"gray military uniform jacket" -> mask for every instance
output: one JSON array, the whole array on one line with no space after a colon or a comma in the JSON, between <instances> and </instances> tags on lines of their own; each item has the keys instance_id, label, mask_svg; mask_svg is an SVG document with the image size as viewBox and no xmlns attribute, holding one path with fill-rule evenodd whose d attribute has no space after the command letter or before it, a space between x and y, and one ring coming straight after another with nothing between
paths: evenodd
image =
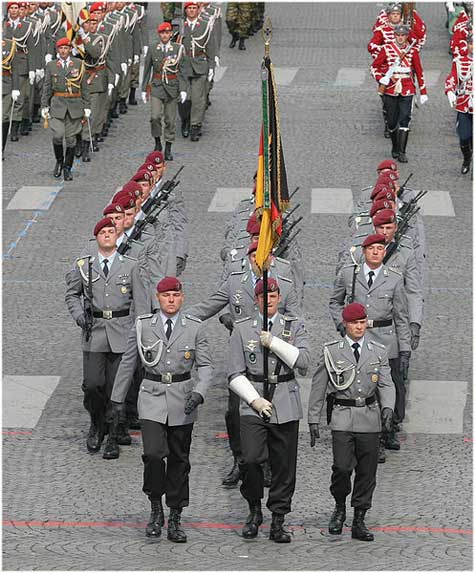
<instances>
[{"instance_id":1,"label":"gray military uniform jacket","mask_svg":"<svg viewBox=\"0 0 475 573\"><path fill-rule=\"evenodd\" d=\"M138 402L139 418L175 426L193 423L197 417L197 409L187 416L184 411L186 401L193 391L200 393L204 398L213 380L213 369L204 327L199 320L180 311L169 341L166 337L160 313L145 315L137 318L135 326L130 332L126 351L121 361L115 380L111 398L113 402L124 403L137 364L140 360L145 370L145 375L140 387ZM165 376L169 374L177 375L190 372L197 367L198 381L195 386L192 379L179 382L154 381L146 377L148 373Z\"/></svg>"},{"instance_id":2,"label":"gray military uniform jacket","mask_svg":"<svg viewBox=\"0 0 475 573\"><path fill-rule=\"evenodd\" d=\"M316 371L313 376L308 409L308 423L320 423L321 416L327 393L333 393L337 399L349 399L363 402L361 406L351 406L335 405L333 409L330 426L332 431L361 432L381 432L381 410L386 407L394 411L395 401L395 389L391 376L387 353L383 345L379 344L366 333L360 352L360 358L357 364L352 350L346 338L325 344ZM352 383L346 390L338 390L332 380L339 384L348 382L350 378L354 378ZM363 400L376 394L376 401L366 406Z\"/></svg>"},{"instance_id":3,"label":"gray military uniform jacket","mask_svg":"<svg viewBox=\"0 0 475 573\"><path fill-rule=\"evenodd\" d=\"M408 316L408 303L402 276L399 272L383 265L370 289L367 283L362 265L356 275L354 302L359 302L365 306L369 320L392 320L392 324L388 326L372 328L371 333L372 338L386 347L390 359L397 358L400 351L410 351L410 332ZM332 318L336 326L342 322L341 313L346 303L347 297L351 297L354 265L343 268L336 278L329 305Z\"/></svg>"},{"instance_id":4,"label":"gray military uniform jacket","mask_svg":"<svg viewBox=\"0 0 475 573\"><path fill-rule=\"evenodd\" d=\"M86 342L84 332L82 338L82 350L90 352L106 352L121 353L125 351L129 332L133 325L134 313L133 298L136 292L142 289L137 271L136 261L116 253L107 277L103 273L98 257L96 256L92 266L93 288L93 307L102 311L130 311L127 316L110 318L94 318L91 338ZM88 296L87 291L88 259L80 258L76 262L74 268L66 274L66 291L65 300L69 311L76 322L84 313L82 299Z\"/></svg>"},{"instance_id":5,"label":"gray military uniform jacket","mask_svg":"<svg viewBox=\"0 0 475 573\"><path fill-rule=\"evenodd\" d=\"M263 376L263 348L260 341L260 334L262 330L262 319L259 314L254 314L254 318L247 318L237 321L230 340L230 347L228 377L229 383L238 376L248 374ZM272 319L273 324L271 334L285 340L300 350L294 369L307 369L310 357L309 340L304 323L301 319L292 317L285 317L277 313ZM303 415L301 398L298 383L294 378L289 381L277 383L272 401L273 411L270 423L280 424L301 419ZM269 374L274 374L279 359L269 350ZM240 415L259 415L241 399ZM263 383L250 381L259 394L263 396ZM291 372L290 368L282 361L280 375ZM290 325L290 337L283 335L284 330Z\"/></svg>"}]
</instances>

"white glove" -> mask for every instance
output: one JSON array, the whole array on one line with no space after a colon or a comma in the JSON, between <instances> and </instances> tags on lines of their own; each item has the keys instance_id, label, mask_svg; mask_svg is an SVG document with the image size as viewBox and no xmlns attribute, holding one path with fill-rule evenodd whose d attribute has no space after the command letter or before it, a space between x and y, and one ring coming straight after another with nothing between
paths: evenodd
<instances>
[{"instance_id":1,"label":"white glove","mask_svg":"<svg viewBox=\"0 0 475 573\"><path fill-rule=\"evenodd\" d=\"M120 76L119 74L115 74L115 79L114 84L116 88L119 82Z\"/></svg>"},{"instance_id":2,"label":"white glove","mask_svg":"<svg viewBox=\"0 0 475 573\"><path fill-rule=\"evenodd\" d=\"M120 66L123 74L126 75L127 75L127 63L123 62L125 63L121 63Z\"/></svg>"},{"instance_id":3,"label":"white glove","mask_svg":"<svg viewBox=\"0 0 475 573\"><path fill-rule=\"evenodd\" d=\"M265 418L270 418L272 415L272 404L264 398L260 397L251 402L250 406L258 413L260 417Z\"/></svg>"},{"instance_id":4,"label":"white glove","mask_svg":"<svg viewBox=\"0 0 475 573\"><path fill-rule=\"evenodd\" d=\"M40 80L43 79L45 74L43 69L36 69L35 74L35 78L37 83L39 83Z\"/></svg>"},{"instance_id":5,"label":"white glove","mask_svg":"<svg viewBox=\"0 0 475 573\"><path fill-rule=\"evenodd\" d=\"M143 47L143 54L144 58L146 56L148 52L149 46L145 45Z\"/></svg>"},{"instance_id":6,"label":"white glove","mask_svg":"<svg viewBox=\"0 0 475 573\"><path fill-rule=\"evenodd\" d=\"M20 96L20 90L12 90L11 95L13 101L15 102Z\"/></svg>"},{"instance_id":7,"label":"white glove","mask_svg":"<svg viewBox=\"0 0 475 573\"><path fill-rule=\"evenodd\" d=\"M423 94L424 95L420 95L420 104L423 105L427 102L429 98L428 97L427 95Z\"/></svg>"},{"instance_id":8,"label":"white glove","mask_svg":"<svg viewBox=\"0 0 475 573\"><path fill-rule=\"evenodd\" d=\"M270 332L266 331L261 331L260 335L261 345L267 348L270 348L271 342L273 338L272 334Z\"/></svg>"},{"instance_id":9,"label":"white glove","mask_svg":"<svg viewBox=\"0 0 475 573\"><path fill-rule=\"evenodd\" d=\"M33 71L29 71L29 81L30 85L33 85L35 81L35 77L36 77L35 71L31 70Z\"/></svg>"},{"instance_id":10,"label":"white glove","mask_svg":"<svg viewBox=\"0 0 475 573\"><path fill-rule=\"evenodd\" d=\"M385 76L379 80L379 83L385 86L388 86L390 82L390 78L388 78Z\"/></svg>"},{"instance_id":11,"label":"white glove","mask_svg":"<svg viewBox=\"0 0 475 573\"><path fill-rule=\"evenodd\" d=\"M448 12L452 13L455 12L454 2L452 1L447 1L446 4Z\"/></svg>"},{"instance_id":12,"label":"white glove","mask_svg":"<svg viewBox=\"0 0 475 573\"><path fill-rule=\"evenodd\" d=\"M46 64L50 62L51 60L52 62L52 55L48 53L48 54L45 55L45 62Z\"/></svg>"},{"instance_id":13,"label":"white glove","mask_svg":"<svg viewBox=\"0 0 475 573\"><path fill-rule=\"evenodd\" d=\"M84 29L80 27L78 30L78 33L82 40L83 38L83 41L86 36L87 38L87 34Z\"/></svg>"},{"instance_id":14,"label":"white glove","mask_svg":"<svg viewBox=\"0 0 475 573\"><path fill-rule=\"evenodd\" d=\"M447 92L447 97L449 101L450 107L452 107L453 108L456 102L457 98L454 92L450 91ZM422 99L422 96L421 97Z\"/></svg>"},{"instance_id":15,"label":"white glove","mask_svg":"<svg viewBox=\"0 0 475 573\"><path fill-rule=\"evenodd\" d=\"M144 104L147 104L147 92L143 91L141 93L142 100Z\"/></svg>"},{"instance_id":16,"label":"white glove","mask_svg":"<svg viewBox=\"0 0 475 573\"><path fill-rule=\"evenodd\" d=\"M84 115L87 119L88 118L91 116L91 109L85 108L84 109Z\"/></svg>"},{"instance_id":17,"label":"white glove","mask_svg":"<svg viewBox=\"0 0 475 573\"><path fill-rule=\"evenodd\" d=\"M220 67L220 60L219 56L215 56L215 59L214 57L216 67Z\"/></svg>"},{"instance_id":18,"label":"white glove","mask_svg":"<svg viewBox=\"0 0 475 573\"><path fill-rule=\"evenodd\" d=\"M208 73L208 78L207 78L209 82L211 82L214 76L214 69L210 69Z\"/></svg>"},{"instance_id":19,"label":"white glove","mask_svg":"<svg viewBox=\"0 0 475 573\"><path fill-rule=\"evenodd\" d=\"M109 83L108 86L108 96L110 97L112 94L113 88L114 90L114 85L113 83Z\"/></svg>"},{"instance_id":20,"label":"white glove","mask_svg":"<svg viewBox=\"0 0 475 573\"><path fill-rule=\"evenodd\" d=\"M132 59L130 58L128 58L127 63L129 67L132 63Z\"/></svg>"},{"instance_id":21,"label":"white glove","mask_svg":"<svg viewBox=\"0 0 475 573\"><path fill-rule=\"evenodd\" d=\"M41 115L43 119L47 119L45 118L49 117L49 107L46 107L41 109Z\"/></svg>"},{"instance_id":22,"label":"white glove","mask_svg":"<svg viewBox=\"0 0 475 573\"><path fill-rule=\"evenodd\" d=\"M240 375L235 378L229 383L229 388L243 400L248 404L254 401L255 399L260 398L260 395L245 375Z\"/></svg>"},{"instance_id":23,"label":"white glove","mask_svg":"<svg viewBox=\"0 0 475 573\"><path fill-rule=\"evenodd\" d=\"M133 63L136 64L138 64L140 59L140 56L137 54L135 54L133 59Z\"/></svg>"},{"instance_id":24,"label":"white glove","mask_svg":"<svg viewBox=\"0 0 475 573\"><path fill-rule=\"evenodd\" d=\"M181 91L180 94L180 101L182 104L185 103L185 102L187 98L187 92L183 91Z\"/></svg>"},{"instance_id":25,"label":"white glove","mask_svg":"<svg viewBox=\"0 0 475 573\"><path fill-rule=\"evenodd\" d=\"M291 344L277 337L273 336L271 339L269 349L275 354L291 368L293 368L298 358L299 354L299 349ZM261 341L262 339L262 333L261 335Z\"/></svg>"}]
</instances>

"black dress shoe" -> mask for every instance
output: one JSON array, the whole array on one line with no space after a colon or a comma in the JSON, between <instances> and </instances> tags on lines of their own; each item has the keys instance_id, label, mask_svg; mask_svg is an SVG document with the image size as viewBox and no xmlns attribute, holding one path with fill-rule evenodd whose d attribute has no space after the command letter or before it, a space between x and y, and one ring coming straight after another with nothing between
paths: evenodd
<instances>
[{"instance_id":1,"label":"black dress shoe","mask_svg":"<svg viewBox=\"0 0 475 573\"><path fill-rule=\"evenodd\" d=\"M367 528L364 521L366 510L359 509L355 508L354 513L354 519L352 525L352 538L357 539L363 541L374 541L374 536Z\"/></svg>"},{"instance_id":2,"label":"black dress shoe","mask_svg":"<svg viewBox=\"0 0 475 573\"><path fill-rule=\"evenodd\" d=\"M345 503L336 503L336 505L330 520L328 529L331 535L341 535L343 527L346 516L346 510Z\"/></svg>"},{"instance_id":3,"label":"black dress shoe","mask_svg":"<svg viewBox=\"0 0 475 573\"><path fill-rule=\"evenodd\" d=\"M274 513L272 515L272 521L270 530L269 539L277 543L291 543L291 536L288 531L285 530L283 526L286 515Z\"/></svg>"},{"instance_id":4,"label":"black dress shoe","mask_svg":"<svg viewBox=\"0 0 475 573\"><path fill-rule=\"evenodd\" d=\"M191 136L190 140L194 142L199 141L200 136L199 135L199 127L197 126L193 126L192 124L191 129Z\"/></svg>"},{"instance_id":5,"label":"black dress shoe","mask_svg":"<svg viewBox=\"0 0 475 573\"><path fill-rule=\"evenodd\" d=\"M91 160L89 152L90 150L90 142L86 141L83 141L82 143L83 147L82 156L82 161L85 162L90 162Z\"/></svg>"},{"instance_id":6,"label":"black dress shoe","mask_svg":"<svg viewBox=\"0 0 475 573\"><path fill-rule=\"evenodd\" d=\"M242 529L242 534L243 538L248 539L252 539L257 538L259 526L263 523L263 518L260 499L256 501L249 501L249 513L247 518L245 524Z\"/></svg>"},{"instance_id":7,"label":"black dress shoe","mask_svg":"<svg viewBox=\"0 0 475 573\"><path fill-rule=\"evenodd\" d=\"M168 521L167 539L175 543L183 543L187 542L187 537L184 531L181 526L180 522L181 516L181 508L170 508L170 513Z\"/></svg>"},{"instance_id":8,"label":"black dress shoe","mask_svg":"<svg viewBox=\"0 0 475 573\"><path fill-rule=\"evenodd\" d=\"M222 485L229 487L233 487L236 486L241 478L241 474L239 464L237 458L234 458L234 462L231 469L222 481Z\"/></svg>"},{"instance_id":9,"label":"black dress shoe","mask_svg":"<svg viewBox=\"0 0 475 573\"><path fill-rule=\"evenodd\" d=\"M128 110L127 107L125 100L125 98L121 98L119 104L119 113L122 114L126 114Z\"/></svg>"},{"instance_id":10,"label":"black dress shoe","mask_svg":"<svg viewBox=\"0 0 475 573\"><path fill-rule=\"evenodd\" d=\"M100 431L99 427L92 423L91 423L88 434L86 445L89 452L93 453L98 452L100 448L103 440L103 435Z\"/></svg>"},{"instance_id":11,"label":"black dress shoe","mask_svg":"<svg viewBox=\"0 0 475 573\"><path fill-rule=\"evenodd\" d=\"M159 538L161 535L161 529L164 524L164 518L163 509L162 505L161 500L155 500L151 499L151 513L150 518L145 531L146 537L153 538Z\"/></svg>"},{"instance_id":12,"label":"black dress shoe","mask_svg":"<svg viewBox=\"0 0 475 573\"><path fill-rule=\"evenodd\" d=\"M104 141L104 139L100 134L96 134L94 137L94 140L99 143L100 143Z\"/></svg>"},{"instance_id":13,"label":"black dress shoe","mask_svg":"<svg viewBox=\"0 0 475 573\"><path fill-rule=\"evenodd\" d=\"M120 449L115 436L109 435L104 449L103 455L103 459L118 459L120 455Z\"/></svg>"},{"instance_id":14,"label":"black dress shoe","mask_svg":"<svg viewBox=\"0 0 475 573\"><path fill-rule=\"evenodd\" d=\"M131 436L129 435L127 430L122 423L119 423L117 430L117 441L119 445L131 445L132 441Z\"/></svg>"}]
</instances>

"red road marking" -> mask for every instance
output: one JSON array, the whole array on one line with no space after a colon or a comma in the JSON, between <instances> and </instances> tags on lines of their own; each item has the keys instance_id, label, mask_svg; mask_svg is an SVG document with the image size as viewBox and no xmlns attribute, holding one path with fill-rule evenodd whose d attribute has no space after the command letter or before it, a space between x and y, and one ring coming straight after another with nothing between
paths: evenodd
<instances>
[{"instance_id":1,"label":"red road marking","mask_svg":"<svg viewBox=\"0 0 475 573\"><path fill-rule=\"evenodd\" d=\"M145 527L146 523L132 523L115 521L107 522L95 521L87 522L38 521L3 520L3 526L26 527L123 527L138 528ZM370 527L371 530L385 532L415 532L438 533L448 533L464 535L473 535L473 530L467 530L451 528L421 527L411 526L384 526L380 527ZM214 522L197 522L195 523L184 523L183 525L187 527L199 529L211 529L232 530L241 528L243 524L229 524ZM295 531L304 529L304 526L288 526L288 528ZM268 528L269 526L263 525L262 528ZM344 528L349 531L352 528Z\"/></svg>"},{"instance_id":2,"label":"red road marking","mask_svg":"<svg viewBox=\"0 0 475 573\"><path fill-rule=\"evenodd\" d=\"M141 431L129 431L129 434L132 436L142 436Z\"/></svg>"},{"instance_id":3,"label":"red road marking","mask_svg":"<svg viewBox=\"0 0 475 573\"><path fill-rule=\"evenodd\" d=\"M464 437L464 442L473 442L474 440L474 438Z\"/></svg>"},{"instance_id":4,"label":"red road marking","mask_svg":"<svg viewBox=\"0 0 475 573\"><path fill-rule=\"evenodd\" d=\"M30 431L7 431L3 430L2 433L4 435L30 435L34 432Z\"/></svg>"},{"instance_id":5,"label":"red road marking","mask_svg":"<svg viewBox=\"0 0 475 573\"><path fill-rule=\"evenodd\" d=\"M215 438L220 438L227 439L229 438L228 433L224 432L220 432L222 433L217 433L215 436Z\"/></svg>"}]
</instances>

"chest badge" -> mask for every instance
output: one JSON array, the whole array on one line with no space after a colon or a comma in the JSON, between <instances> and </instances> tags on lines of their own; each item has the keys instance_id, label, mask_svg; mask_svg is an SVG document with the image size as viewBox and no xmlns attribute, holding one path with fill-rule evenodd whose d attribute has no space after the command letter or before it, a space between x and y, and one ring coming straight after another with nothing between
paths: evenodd
<instances>
[{"instance_id":1,"label":"chest badge","mask_svg":"<svg viewBox=\"0 0 475 573\"><path fill-rule=\"evenodd\" d=\"M191 358L191 352L189 351L185 351L184 356L185 359L188 360Z\"/></svg>"},{"instance_id":2,"label":"chest badge","mask_svg":"<svg viewBox=\"0 0 475 573\"><path fill-rule=\"evenodd\" d=\"M121 292L122 294L126 294L128 291L127 287L123 286L121 288Z\"/></svg>"},{"instance_id":3,"label":"chest badge","mask_svg":"<svg viewBox=\"0 0 475 573\"><path fill-rule=\"evenodd\" d=\"M371 379L371 380L373 383L377 383L379 381L379 377L378 374L372 374Z\"/></svg>"},{"instance_id":4,"label":"chest badge","mask_svg":"<svg viewBox=\"0 0 475 573\"><path fill-rule=\"evenodd\" d=\"M257 340L249 340L247 344L247 349L253 353L257 346Z\"/></svg>"},{"instance_id":5,"label":"chest badge","mask_svg":"<svg viewBox=\"0 0 475 573\"><path fill-rule=\"evenodd\" d=\"M256 355L256 354L252 352L252 353L249 354L249 361L251 364L255 364L257 360Z\"/></svg>"}]
</instances>

